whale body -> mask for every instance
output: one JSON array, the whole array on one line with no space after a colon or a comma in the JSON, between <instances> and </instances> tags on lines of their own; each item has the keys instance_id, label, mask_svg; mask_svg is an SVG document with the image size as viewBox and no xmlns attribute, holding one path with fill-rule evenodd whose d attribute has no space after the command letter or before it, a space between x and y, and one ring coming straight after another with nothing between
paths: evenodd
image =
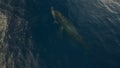
<instances>
[{"instance_id":1,"label":"whale body","mask_svg":"<svg viewBox=\"0 0 120 68\"><path fill-rule=\"evenodd\" d=\"M64 31L68 33L66 34L68 34L75 40L79 42L83 43L83 39L80 35L76 28L71 21L60 12L61 11L55 10L52 6L51 9L51 13L53 17L61 26L62 30L64 30Z\"/></svg>"}]
</instances>

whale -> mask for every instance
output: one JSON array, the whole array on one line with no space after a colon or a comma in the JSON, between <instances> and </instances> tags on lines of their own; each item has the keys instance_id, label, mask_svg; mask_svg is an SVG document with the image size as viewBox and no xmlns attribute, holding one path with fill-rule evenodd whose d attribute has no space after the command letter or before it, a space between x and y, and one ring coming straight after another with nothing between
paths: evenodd
<instances>
[{"instance_id":1,"label":"whale","mask_svg":"<svg viewBox=\"0 0 120 68\"><path fill-rule=\"evenodd\" d=\"M78 42L82 44L85 44L82 37L79 33L76 27L74 26L72 21L71 21L66 17L59 11L54 9L54 7L51 7L51 13L55 21L59 23L61 26L61 30L63 30L73 39Z\"/></svg>"}]
</instances>

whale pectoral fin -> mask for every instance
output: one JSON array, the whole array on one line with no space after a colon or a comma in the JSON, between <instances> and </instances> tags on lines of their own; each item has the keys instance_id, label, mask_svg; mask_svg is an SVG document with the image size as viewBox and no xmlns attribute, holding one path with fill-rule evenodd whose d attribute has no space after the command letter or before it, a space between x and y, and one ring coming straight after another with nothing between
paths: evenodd
<instances>
[{"instance_id":1,"label":"whale pectoral fin","mask_svg":"<svg viewBox=\"0 0 120 68\"><path fill-rule=\"evenodd\" d=\"M55 19L53 22L54 24L58 24L58 23Z\"/></svg>"}]
</instances>

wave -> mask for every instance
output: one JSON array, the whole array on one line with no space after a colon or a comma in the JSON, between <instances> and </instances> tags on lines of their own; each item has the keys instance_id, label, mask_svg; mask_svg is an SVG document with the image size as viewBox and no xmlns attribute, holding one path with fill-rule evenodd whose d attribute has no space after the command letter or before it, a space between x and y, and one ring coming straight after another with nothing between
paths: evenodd
<instances>
[{"instance_id":1,"label":"wave","mask_svg":"<svg viewBox=\"0 0 120 68\"><path fill-rule=\"evenodd\" d=\"M119 36L120 36L119 29L120 29L119 26L120 25L119 22L120 22L119 19L120 15L119 17L120 10L119 12L120 2L117 0L96 0L90 1L82 0L78 0L72 1L74 0L68 0L68 10L69 16L74 22L74 23L78 25L78 28L79 30L91 46L91 47L95 47L95 50L97 46L98 49L101 48L105 49L105 51L110 53L113 54L118 53L116 54L117 56L120 52L120 43L117 41L120 41ZM92 37L92 41L91 39Z\"/></svg>"},{"instance_id":2,"label":"wave","mask_svg":"<svg viewBox=\"0 0 120 68\"><path fill-rule=\"evenodd\" d=\"M40 68L38 62L39 64L39 56L37 55L33 55L33 54L32 50L34 49L33 46L33 41L32 36L30 32L30 28L29 23L26 19L22 18L18 15L13 12L9 11L10 10L0 8L0 35L0 68ZM23 14L23 12L21 12L19 13ZM10 9L9 7L8 9ZM16 10L15 8L14 10ZM21 10L23 10L22 8Z\"/></svg>"}]
</instances>

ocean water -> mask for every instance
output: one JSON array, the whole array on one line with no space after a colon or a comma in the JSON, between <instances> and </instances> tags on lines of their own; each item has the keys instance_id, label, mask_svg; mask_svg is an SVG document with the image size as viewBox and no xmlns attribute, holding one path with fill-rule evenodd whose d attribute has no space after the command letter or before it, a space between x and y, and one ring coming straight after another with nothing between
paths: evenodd
<instances>
[{"instance_id":1,"label":"ocean water","mask_svg":"<svg viewBox=\"0 0 120 68\"><path fill-rule=\"evenodd\" d=\"M120 14L120 9L119 11L120 5L120 1L116 0L63 0L0 0L0 53L0 68L114 68L119 68L120 66L120 34L119 29L120 31L120 18L119 20ZM83 40L87 45L83 46L81 43L77 43L74 38L73 40L67 33L63 32L60 31L61 24L55 24L51 12L51 7L53 7L57 10L61 12L64 16L70 20L76 28L80 35L84 40ZM84 49L89 48L89 51Z\"/></svg>"}]
</instances>

